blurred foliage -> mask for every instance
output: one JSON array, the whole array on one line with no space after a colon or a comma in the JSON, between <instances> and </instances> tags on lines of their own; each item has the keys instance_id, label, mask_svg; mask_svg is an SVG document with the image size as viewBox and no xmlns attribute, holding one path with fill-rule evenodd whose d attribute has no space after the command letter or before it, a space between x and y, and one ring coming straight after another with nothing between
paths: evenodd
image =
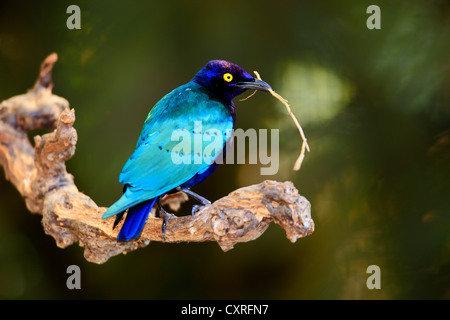
<instances>
[{"instance_id":1,"label":"blurred foliage","mask_svg":"<svg viewBox=\"0 0 450 320\"><path fill-rule=\"evenodd\" d=\"M51 52L58 52L59 60L54 71L54 92L68 99L76 111L79 140L75 157L66 164L78 187L102 206L110 206L121 194L118 174L132 151L148 111L165 93L190 80L209 59L228 59L250 71L257 70L268 83L290 101L307 135L311 149L299 173L291 170L299 150L300 138L282 105L269 95L259 94L245 102L237 102L237 128L280 128L280 170L276 176L260 176L259 165L224 165L195 190L213 201L239 187L268 179L291 180L311 202L316 232L292 245L278 226L273 225L256 241L240 245L224 254L215 243L187 244L152 243L145 249L112 259L104 265L87 264L78 245L63 250L56 247L55 241L44 233L38 216L29 213L17 191L0 175L0 297L6 299L100 298L143 299L223 298L252 299L450 299L450 66L450 4L444 0L420 1L248 1L206 2L196 1L69 1L0 2L0 100L23 93L34 84L40 62ZM66 268L73 263L81 267L82 290L68 290ZM76 3L81 9L81 30L66 29L67 7ZM368 30L366 7L376 3L381 9L381 30ZM366 268L373 264L381 267L381 290L368 290Z\"/></svg>"}]
</instances>

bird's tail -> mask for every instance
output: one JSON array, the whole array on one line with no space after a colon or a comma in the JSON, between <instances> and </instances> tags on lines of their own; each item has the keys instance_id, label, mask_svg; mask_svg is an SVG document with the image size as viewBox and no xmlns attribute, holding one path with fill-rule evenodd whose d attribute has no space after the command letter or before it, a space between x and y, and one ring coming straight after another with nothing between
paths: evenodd
<instances>
[{"instance_id":1,"label":"bird's tail","mask_svg":"<svg viewBox=\"0 0 450 320\"><path fill-rule=\"evenodd\" d=\"M134 206L128 209L125 221L118 235L117 240L120 241L128 241L133 239L139 237L142 231L149 214L158 198L159 197L145 201ZM117 220L115 224L119 223Z\"/></svg>"}]
</instances>

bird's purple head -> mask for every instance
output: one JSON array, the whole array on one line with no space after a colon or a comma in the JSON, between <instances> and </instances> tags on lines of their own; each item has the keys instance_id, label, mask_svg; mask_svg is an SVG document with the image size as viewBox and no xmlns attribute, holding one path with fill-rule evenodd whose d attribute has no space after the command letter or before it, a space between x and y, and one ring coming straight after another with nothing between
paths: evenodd
<instances>
[{"instance_id":1,"label":"bird's purple head","mask_svg":"<svg viewBox=\"0 0 450 320\"><path fill-rule=\"evenodd\" d=\"M232 99L241 94L248 89L268 91L272 88L267 83L252 76L249 73L239 66L225 60L212 60L205 65L196 75L193 80L195 82L203 86L212 92L219 98L223 99L226 103L231 103Z\"/></svg>"}]
</instances>

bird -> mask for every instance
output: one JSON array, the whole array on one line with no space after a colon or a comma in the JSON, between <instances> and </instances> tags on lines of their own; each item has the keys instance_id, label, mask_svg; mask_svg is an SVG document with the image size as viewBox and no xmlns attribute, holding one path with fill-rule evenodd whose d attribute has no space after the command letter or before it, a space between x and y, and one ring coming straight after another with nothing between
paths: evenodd
<instances>
[{"instance_id":1,"label":"bird","mask_svg":"<svg viewBox=\"0 0 450 320\"><path fill-rule=\"evenodd\" d=\"M181 191L197 200L201 204L192 206L192 214L212 202L189 189L205 180L218 167L217 157L225 155L232 142L231 131L234 127L236 115L233 99L248 90L270 91L271 87L265 82L252 76L240 66L225 60L211 60L187 83L178 87L166 95L151 108L144 123L134 151L123 167L118 179L123 186L123 195L107 209L101 217L105 219L116 216L113 229L118 225L126 211L126 217L117 237L117 241L124 242L139 238L151 210L156 204L163 219L162 228L162 235L164 239L168 222L174 215L165 211L160 201L166 195ZM174 141L172 134L177 130L187 132L193 136L213 130L219 131L217 144L221 152L212 152L201 161L194 161L199 152L194 155L194 149L183 150L177 155L192 160L174 164L174 148L179 140ZM207 147L202 144L202 155ZM201 124L200 133L198 129L197 123Z\"/></svg>"}]
</instances>

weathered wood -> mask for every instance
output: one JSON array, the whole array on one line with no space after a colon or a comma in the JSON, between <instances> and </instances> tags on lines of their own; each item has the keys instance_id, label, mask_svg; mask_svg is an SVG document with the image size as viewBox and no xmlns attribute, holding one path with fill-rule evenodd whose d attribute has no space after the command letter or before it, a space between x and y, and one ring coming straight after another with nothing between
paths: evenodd
<instances>
[{"instance_id":1,"label":"weathered wood","mask_svg":"<svg viewBox=\"0 0 450 320\"><path fill-rule=\"evenodd\" d=\"M161 231L162 219L155 217L154 210L150 216L139 239L127 242L117 242L116 238L121 225L112 230L113 219L102 220L101 217L106 208L98 207L92 199L78 190L74 182L74 177L66 171L65 162L75 154L77 139L77 133L73 125L75 121L75 110L70 108L67 100L52 94L51 70L57 59L56 54L51 54L42 64L39 76L33 88L23 95L16 96L0 103L0 163L4 168L6 177L20 192L29 210L43 216L42 222L46 233L54 237L59 247L64 248L76 242L85 247L84 257L89 261L97 263L104 263L111 257L122 253L126 253L148 245L151 241L186 242L216 241L224 251L230 250L236 243L254 240L263 233L271 222L275 222L285 229L288 239L293 242L300 238L311 234L314 230L314 224L310 214L310 202L300 194L291 182L265 181L259 184L239 189L203 208L193 216L184 216L170 219L166 231L166 238L163 239ZM163 198L163 204L170 206L171 210L176 210L188 198L183 192ZM54 131L34 138L34 149L27 136L27 131L45 127Z\"/></svg>"}]
</instances>

